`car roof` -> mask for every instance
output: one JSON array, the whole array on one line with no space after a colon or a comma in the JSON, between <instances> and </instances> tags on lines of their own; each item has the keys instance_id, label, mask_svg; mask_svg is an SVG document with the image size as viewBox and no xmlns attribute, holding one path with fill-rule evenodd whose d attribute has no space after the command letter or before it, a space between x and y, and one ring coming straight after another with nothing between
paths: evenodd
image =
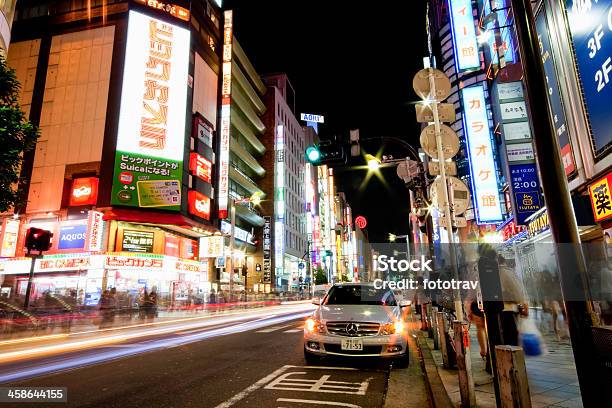
<instances>
[{"instance_id":1,"label":"car roof","mask_svg":"<svg viewBox=\"0 0 612 408\"><path fill-rule=\"evenodd\" d=\"M368 283L360 282L338 282L333 285L334 286L361 286L374 287L374 284L372 283L366 282Z\"/></svg>"}]
</instances>

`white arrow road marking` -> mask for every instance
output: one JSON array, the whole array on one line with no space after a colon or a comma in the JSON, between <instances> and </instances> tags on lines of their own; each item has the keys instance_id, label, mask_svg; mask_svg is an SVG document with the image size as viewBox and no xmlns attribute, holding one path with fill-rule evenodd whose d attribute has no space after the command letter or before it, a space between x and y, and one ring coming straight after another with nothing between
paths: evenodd
<instances>
[{"instance_id":1,"label":"white arrow road marking","mask_svg":"<svg viewBox=\"0 0 612 408\"><path fill-rule=\"evenodd\" d=\"M282 375L277 378L272 382L265 386L264 389L284 390L310 392L343 394L358 395L365 395L369 384L373 378L372 376L361 382L330 381L331 375L322 375L318 380L313 379L295 378L294 376L304 375L308 372L290 372Z\"/></svg>"},{"instance_id":2,"label":"white arrow road marking","mask_svg":"<svg viewBox=\"0 0 612 408\"><path fill-rule=\"evenodd\" d=\"M290 368L295 367L290 365L285 365L267 376L263 378L232 397L228 400L216 406L215 408L228 408L246 397L253 392L257 390L267 383L271 381L276 377L280 375Z\"/></svg>"}]
</instances>

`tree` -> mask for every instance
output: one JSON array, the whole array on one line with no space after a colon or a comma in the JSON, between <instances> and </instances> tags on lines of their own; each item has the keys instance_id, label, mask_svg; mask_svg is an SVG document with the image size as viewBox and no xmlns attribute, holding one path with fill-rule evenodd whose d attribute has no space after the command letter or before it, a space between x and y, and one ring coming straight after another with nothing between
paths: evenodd
<instances>
[{"instance_id":1,"label":"tree","mask_svg":"<svg viewBox=\"0 0 612 408\"><path fill-rule=\"evenodd\" d=\"M4 58L0 56L0 180L0 212L4 212L22 203L18 189L21 180L19 175L21 168L24 154L34 148L39 135L38 129L30 123L21 109L18 101L20 86L14 70L8 67Z\"/></svg>"},{"instance_id":2,"label":"tree","mask_svg":"<svg viewBox=\"0 0 612 408\"><path fill-rule=\"evenodd\" d=\"M323 269L319 266L316 270L314 278L315 284L316 285L325 284L329 283L328 282L327 276Z\"/></svg>"}]
</instances>

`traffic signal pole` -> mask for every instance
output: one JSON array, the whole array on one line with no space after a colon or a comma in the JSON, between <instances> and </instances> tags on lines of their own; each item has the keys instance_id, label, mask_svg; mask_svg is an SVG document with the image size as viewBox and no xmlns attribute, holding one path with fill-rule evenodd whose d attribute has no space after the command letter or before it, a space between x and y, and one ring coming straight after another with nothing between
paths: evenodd
<instances>
[{"instance_id":1,"label":"traffic signal pole","mask_svg":"<svg viewBox=\"0 0 612 408\"><path fill-rule=\"evenodd\" d=\"M28 280L24 303L24 310L27 310L29 306L34 272L36 260L43 254L40 250L38 255L31 254L30 249L27 249L27 256L31 258L31 262Z\"/></svg>"},{"instance_id":2,"label":"traffic signal pole","mask_svg":"<svg viewBox=\"0 0 612 408\"><path fill-rule=\"evenodd\" d=\"M530 0L511 0L522 59L524 78L533 125L536 154L543 188L550 227L557 248L556 252L561 286L565 306L578 379L584 406L588 408L600 406L598 399L603 389L601 382L595 354L592 329L593 323L586 263L580 244L580 238L554 126L550 115L535 114L542 106L549 106L545 75ZM576 294L582 295L582 299L576 300Z\"/></svg>"}]
</instances>

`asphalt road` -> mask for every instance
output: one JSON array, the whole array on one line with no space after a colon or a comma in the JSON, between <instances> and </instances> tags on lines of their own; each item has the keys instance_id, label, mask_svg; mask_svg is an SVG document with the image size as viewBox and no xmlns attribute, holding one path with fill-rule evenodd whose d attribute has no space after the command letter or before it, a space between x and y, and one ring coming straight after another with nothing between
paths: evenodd
<instances>
[{"instance_id":1,"label":"asphalt road","mask_svg":"<svg viewBox=\"0 0 612 408\"><path fill-rule=\"evenodd\" d=\"M217 325L146 337L110 345L0 366L0 379L10 373L43 367L63 367L62 371L40 375L26 380L4 382L1 386L20 387L67 387L67 403L30 403L0 404L9 407L35 407L50 406L73 407L207 407L215 408L238 407L277 407L294 408L323 406L354 407L382 407L389 373L388 364L370 361L356 362L323 360L319 366L306 366L303 356L302 333L303 317L293 313L269 319L258 317L246 322ZM99 362L93 357L101 355L115 359ZM79 368L74 363L80 359L87 365Z\"/></svg>"}]
</instances>

